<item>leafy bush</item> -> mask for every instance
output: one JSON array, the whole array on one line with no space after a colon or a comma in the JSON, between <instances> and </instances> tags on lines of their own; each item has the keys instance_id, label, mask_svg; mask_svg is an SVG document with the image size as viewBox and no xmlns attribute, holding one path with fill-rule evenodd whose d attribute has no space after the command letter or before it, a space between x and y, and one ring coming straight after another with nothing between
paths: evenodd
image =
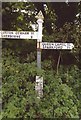
<instances>
[{"instance_id":1,"label":"leafy bush","mask_svg":"<svg viewBox=\"0 0 81 120\"><path fill-rule=\"evenodd\" d=\"M3 113L3 118L33 118L50 118L54 117L73 118L79 118L79 111L81 110L79 106L80 104L80 99L78 98L79 90L78 85L80 81L80 78L78 78L78 68L76 67L69 68L68 75L68 83L67 80L67 74L66 76L67 71L64 71L64 73L61 67L59 74L57 75L54 70L45 63L43 69L44 70L38 70L36 67L36 66L35 62L29 63L19 63L19 58L17 58L11 50L4 49L3 52L3 85L2 89L3 97L3 108L2 115ZM35 76L39 74L41 77L43 74L44 82L43 97L40 99L38 99L34 89L35 83ZM47 69L45 68L49 67L49 69ZM51 64L49 61L48 64ZM76 79L74 82L74 78ZM77 82L77 86L76 88L76 84ZM77 94L75 93L76 91L77 93ZM65 78L65 83L64 81ZM76 77L75 75L76 73Z\"/></svg>"}]
</instances>

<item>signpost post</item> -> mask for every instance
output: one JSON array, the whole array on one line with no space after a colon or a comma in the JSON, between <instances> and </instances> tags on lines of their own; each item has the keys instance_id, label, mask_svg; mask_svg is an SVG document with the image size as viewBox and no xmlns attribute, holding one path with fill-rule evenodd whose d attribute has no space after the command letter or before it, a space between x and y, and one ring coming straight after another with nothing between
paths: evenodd
<instances>
[{"instance_id":1,"label":"signpost post","mask_svg":"<svg viewBox=\"0 0 81 120\"><path fill-rule=\"evenodd\" d=\"M37 93L37 98L39 98L40 99L43 95L43 77L37 76L36 75L36 80L35 89Z\"/></svg>"},{"instance_id":2,"label":"signpost post","mask_svg":"<svg viewBox=\"0 0 81 120\"><path fill-rule=\"evenodd\" d=\"M42 12L40 11L36 17L37 18L38 28L38 33L37 46L37 65L38 69L41 69L41 51L40 44L42 41L42 26L44 17L43 16ZM38 98L40 99L43 95L43 77L37 76L36 77L36 85L35 90L36 90L38 94Z\"/></svg>"},{"instance_id":3,"label":"signpost post","mask_svg":"<svg viewBox=\"0 0 81 120\"><path fill-rule=\"evenodd\" d=\"M40 11L36 17L37 18L38 28L38 32L21 31L0 31L0 38L4 38L17 39L37 39L37 65L38 69L41 69L41 50L44 49L65 49L70 50L75 46L71 43L55 43L49 42L51 43L47 42L42 42L42 26L44 17L43 16L42 12ZM37 95L39 95L36 97L40 99L43 95L43 77L37 76L36 75L36 79L35 90L37 91Z\"/></svg>"},{"instance_id":4,"label":"signpost post","mask_svg":"<svg viewBox=\"0 0 81 120\"><path fill-rule=\"evenodd\" d=\"M43 16L42 12L40 11L36 17L38 20L37 19L38 27L38 33L37 46L37 66L40 70L41 68L41 53L40 42L42 42L42 26L44 17Z\"/></svg>"}]
</instances>

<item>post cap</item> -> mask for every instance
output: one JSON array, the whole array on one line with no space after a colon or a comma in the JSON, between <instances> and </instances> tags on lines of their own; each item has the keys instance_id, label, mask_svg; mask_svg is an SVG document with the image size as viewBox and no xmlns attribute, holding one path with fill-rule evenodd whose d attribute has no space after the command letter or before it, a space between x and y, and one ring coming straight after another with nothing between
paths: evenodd
<instances>
[{"instance_id":1,"label":"post cap","mask_svg":"<svg viewBox=\"0 0 81 120\"><path fill-rule=\"evenodd\" d=\"M42 11L39 11L38 15L36 16L35 17L35 18L40 19L42 19L43 21L44 17L42 13Z\"/></svg>"}]
</instances>

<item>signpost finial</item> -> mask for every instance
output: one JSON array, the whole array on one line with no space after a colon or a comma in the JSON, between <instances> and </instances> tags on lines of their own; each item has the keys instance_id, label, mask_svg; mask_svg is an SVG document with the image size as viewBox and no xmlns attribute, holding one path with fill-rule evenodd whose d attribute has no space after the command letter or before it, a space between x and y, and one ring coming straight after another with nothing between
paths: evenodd
<instances>
[{"instance_id":1,"label":"signpost finial","mask_svg":"<svg viewBox=\"0 0 81 120\"><path fill-rule=\"evenodd\" d=\"M42 19L43 21L44 17L42 13L42 11L39 11L38 15L36 16L35 17L35 18L40 19Z\"/></svg>"}]
</instances>

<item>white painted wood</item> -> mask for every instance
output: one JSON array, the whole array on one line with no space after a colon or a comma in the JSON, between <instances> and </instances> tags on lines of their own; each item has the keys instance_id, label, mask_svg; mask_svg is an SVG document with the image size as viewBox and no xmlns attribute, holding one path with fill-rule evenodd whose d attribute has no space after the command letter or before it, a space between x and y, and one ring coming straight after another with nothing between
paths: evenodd
<instances>
[{"instance_id":1,"label":"white painted wood","mask_svg":"<svg viewBox=\"0 0 81 120\"><path fill-rule=\"evenodd\" d=\"M37 93L37 97L40 98L43 96L43 77L37 76L36 75L36 80L35 89Z\"/></svg>"},{"instance_id":2,"label":"white painted wood","mask_svg":"<svg viewBox=\"0 0 81 120\"><path fill-rule=\"evenodd\" d=\"M38 28L38 37L37 42L42 42L42 26L44 17L41 11L40 11L36 17L37 18Z\"/></svg>"},{"instance_id":3,"label":"white painted wood","mask_svg":"<svg viewBox=\"0 0 81 120\"><path fill-rule=\"evenodd\" d=\"M0 38L5 38L18 39L38 39L38 32L34 32L24 31L0 31Z\"/></svg>"},{"instance_id":4,"label":"white painted wood","mask_svg":"<svg viewBox=\"0 0 81 120\"><path fill-rule=\"evenodd\" d=\"M58 43L46 42L41 42L40 44L40 48L43 49L67 49L68 50L73 49L74 46L73 43Z\"/></svg>"}]
</instances>

